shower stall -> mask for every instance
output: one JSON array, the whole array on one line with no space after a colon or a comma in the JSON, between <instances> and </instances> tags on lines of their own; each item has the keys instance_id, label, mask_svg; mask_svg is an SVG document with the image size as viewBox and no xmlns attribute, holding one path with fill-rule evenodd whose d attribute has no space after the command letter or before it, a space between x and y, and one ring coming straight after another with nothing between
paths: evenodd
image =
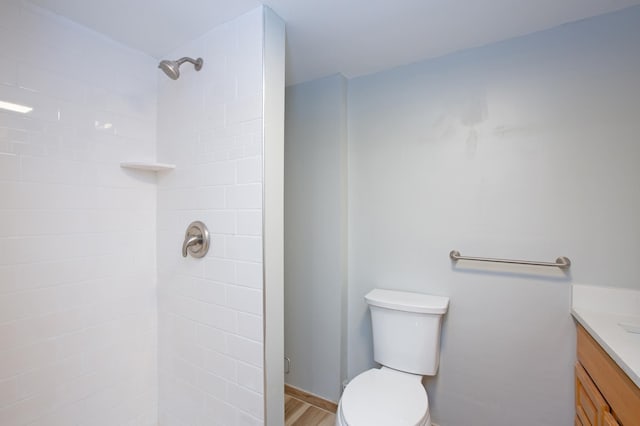
<instances>
[{"instance_id":1,"label":"shower stall","mask_svg":"<svg viewBox=\"0 0 640 426\"><path fill-rule=\"evenodd\" d=\"M212 30L166 55L178 61L161 61L116 43L88 29L23 1L10 0L0 3L0 299L0 425L123 425L278 424L282 415L282 169L284 73L284 24L270 9L260 7ZM206 257L181 256L187 226L197 220L208 228L210 245Z\"/></svg>"}]
</instances>

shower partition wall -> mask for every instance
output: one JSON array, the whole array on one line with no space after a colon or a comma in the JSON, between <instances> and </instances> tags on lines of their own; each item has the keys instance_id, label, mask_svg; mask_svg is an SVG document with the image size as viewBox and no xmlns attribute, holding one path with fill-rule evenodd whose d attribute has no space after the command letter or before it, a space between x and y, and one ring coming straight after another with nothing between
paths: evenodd
<instances>
[{"instance_id":1,"label":"shower partition wall","mask_svg":"<svg viewBox=\"0 0 640 426\"><path fill-rule=\"evenodd\" d=\"M163 77L159 80L158 119L158 160L176 164L175 172L160 175L158 182L158 248L160 423L165 424L203 424L207 418L215 424L261 424L264 418L263 349L263 255L262 251L263 179L263 86L262 82L263 40L263 9L259 8L206 34L171 53L169 57L188 56L204 58L205 65L199 73L190 67L183 67L181 78L175 81ZM209 227L211 245L207 256L202 259L179 256L186 226L194 220L200 220Z\"/></svg>"},{"instance_id":2,"label":"shower partition wall","mask_svg":"<svg viewBox=\"0 0 640 426\"><path fill-rule=\"evenodd\" d=\"M265 9L260 7L177 49L174 57L203 57L206 65L199 72L184 66L179 80L168 80L157 68L158 60L133 51L73 23L22 2L10 0L0 3L0 100L33 108L25 114L0 110L0 425L232 424L263 424L265 420L263 231L264 195L263 160L273 155L265 154ZM181 247L187 225L196 219L205 223L211 234L211 246L205 258L181 257ZM120 161L157 159L177 165L175 169L157 173L119 168Z\"/></svg>"}]
</instances>

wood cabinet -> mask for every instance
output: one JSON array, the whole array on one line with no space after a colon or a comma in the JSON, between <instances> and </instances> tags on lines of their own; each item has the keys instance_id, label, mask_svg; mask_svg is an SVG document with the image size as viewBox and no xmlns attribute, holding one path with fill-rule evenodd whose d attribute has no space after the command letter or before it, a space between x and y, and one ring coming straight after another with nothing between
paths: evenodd
<instances>
[{"instance_id":1,"label":"wood cabinet","mask_svg":"<svg viewBox=\"0 0 640 426\"><path fill-rule=\"evenodd\" d=\"M576 407L575 426L640 426L640 389L629 378L582 326L578 325L577 362L575 368L575 399Z\"/></svg>"},{"instance_id":2,"label":"wood cabinet","mask_svg":"<svg viewBox=\"0 0 640 426\"><path fill-rule=\"evenodd\" d=\"M603 425L606 426L619 426L619 424L615 419L611 413L607 412L605 412L603 416Z\"/></svg>"},{"instance_id":3,"label":"wood cabinet","mask_svg":"<svg viewBox=\"0 0 640 426\"><path fill-rule=\"evenodd\" d=\"M604 414L610 412L610 408L603 396L600 393L598 389L580 363L578 361L575 366L575 395L577 424L586 425L604 425Z\"/></svg>"}]
</instances>

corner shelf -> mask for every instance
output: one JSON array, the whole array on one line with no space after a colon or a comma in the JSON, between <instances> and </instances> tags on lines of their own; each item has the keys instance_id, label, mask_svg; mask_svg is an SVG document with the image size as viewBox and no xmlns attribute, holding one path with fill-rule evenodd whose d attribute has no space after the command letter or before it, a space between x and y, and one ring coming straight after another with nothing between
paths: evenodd
<instances>
[{"instance_id":1,"label":"corner shelf","mask_svg":"<svg viewBox=\"0 0 640 426\"><path fill-rule=\"evenodd\" d=\"M175 165L171 164L152 162L141 161L139 162L121 162L120 165L123 168L146 171L151 171L155 172L166 171L170 170L175 169Z\"/></svg>"}]
</instances>

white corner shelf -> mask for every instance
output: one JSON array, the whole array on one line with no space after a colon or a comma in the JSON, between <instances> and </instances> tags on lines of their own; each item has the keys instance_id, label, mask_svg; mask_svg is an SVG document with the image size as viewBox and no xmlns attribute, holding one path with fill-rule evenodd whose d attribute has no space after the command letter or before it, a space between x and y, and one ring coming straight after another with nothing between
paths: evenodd
<instances>
[{"instance_id":1,"label":"white corner shelf","mask_svg":"<svg viewBox=\"0 0 640 426\"><path fill-rule=\"evenodd\" d=\"M151 171L155 172L166 171L170 170L175 169L175 165L163 163L153 162L140 161L138 162L121 162L120 165L123 168L146 171Z\"/></svg>"}]
</instances>

